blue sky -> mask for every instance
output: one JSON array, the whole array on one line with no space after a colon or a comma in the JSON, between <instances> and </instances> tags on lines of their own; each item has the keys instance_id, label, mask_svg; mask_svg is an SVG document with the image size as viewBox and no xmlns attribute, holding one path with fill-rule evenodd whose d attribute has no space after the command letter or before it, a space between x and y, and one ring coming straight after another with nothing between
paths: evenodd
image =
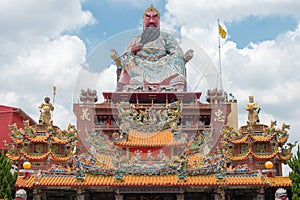
<instances>
[{"instance_id":1,"label":"blue sky","mask_svg":"<svg viewBox=\"0 0 300 200\"><path fill-rule=\"evenodd\" d=\"M88 52L94 48L101 42L109 37L110 37L123 31L138 28L141 22L141 16L145 8L152 4L160 11L162 15L166 11L165 7L165 1L144 1L138 5L127 4L122 1L119 5L115 2L103 1L85 1L82 5L82 9L91 11L96 20L94 24L84 27L75 33L85 42ZM227 31L230 36L229 40L234 41L237 45L238 48L243 48L249 44L250 42L255 43L267 40L274 40L278 35L287 31L295 29L297 25L297 19L291 15L283 15L285 16L276 15L256 16L250 15L243 19L230 22L223 22L228 30Z\"/></svg>"},{"instance_id":2,"label":"blue sky","mask_svg":"<svg viewBox=\"0 0 300 200\"><path fill-rule=\"evenodd\" d=\"M266 16L262 17L254 16L249 16L241 21L235 22L230 23L226 24L228 31L230 35L230 39L236 43L238 48L243 48L249 44L250 42L254 43L261 42L267 40L274 40L278 35L287 31L295 29L297 26L297 20L292 16Z\"/></svg>"},{"instance_id":3,"label":"blue sky","mask_svg":"<svg viewBox=\"0 0 300 200\"><path fill-rule=\"evenodd\" d=\"M161 11L161 28L175 29L192 40L195 48L201 49L211 57L218 47L218 40L217 19L220 18L222 24L227 31L228 36L225 40L221 40L222 52L222 64L223 86L226 91L233 94L238 101L239 125L246 124L247 114L244 108L248 100L248 96L253 95L256 102L260 104L261 108L260 116L262 123L269 124L271 120L277 120L279 127L283 122L291 125L290 141L300 140L299 134L300 130L299 118L300 114L300 58L300 1L264 0L259 1L187 0L89 0L30 0L26 1L18 0L1 0L0 5L0 74L0 85L0 104L19 107L35 119L39 116L38 107L46 94L51 97L53 84L57 87L57 95L55 101L55 109L54 122L62 128L66 127L69 122L75 124L76 120L73 114L72 105L79 97L73 94L80 75L86 76L95 83L107 86L113 85L112 81L115 80L112 76L115 72L113 68L101 72L103 61L99 56L99 70L94 72L82 70L91 52L103 42L121 32L141 27L141 16L144 10L152 4ZM110 47L108 43L107 50L102 56L111 61L108 54ZM192 81L197 79L199 74L188 79ZM207 87L202 87L201 92L205 94ZM83 88L90 87L90 85L79 85ZM200 72L202 66L195 65Z\"/></svg>"}]
</instances>

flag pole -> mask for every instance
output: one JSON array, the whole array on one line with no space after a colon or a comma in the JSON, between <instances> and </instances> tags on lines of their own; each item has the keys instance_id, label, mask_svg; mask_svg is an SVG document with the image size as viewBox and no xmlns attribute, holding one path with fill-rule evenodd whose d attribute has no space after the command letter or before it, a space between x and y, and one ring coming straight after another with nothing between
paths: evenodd
<instances>
[{"instance_id":1,"label":"flag pole","mask_svg":"<svg viewBox=\"0 0 300 200\"><path fill-rule=\"evenodd\" d=\"M53 108L54 106L56 93L56 86L53 86ZM52 120L54 116L54 111L52 109Z\"/></svg>"},{"instance_id":2,"label":"flag pole","mask_svg":"<svg viewBox=\"0 0 300 200\"><path fill-rule=\"evenodd\" d=\"M218 89L218 82L220 79L220 86L221 88L219 89L223 89L222 82L222 76L221 61L221 51L220 36L221 38L220 32L220 28L219 17L218 19L218 31L219 29L218 33L219 31L218 36L218 46L219 54L218 69L218 73L217 86Z\"/></svg>"}]
</instances>

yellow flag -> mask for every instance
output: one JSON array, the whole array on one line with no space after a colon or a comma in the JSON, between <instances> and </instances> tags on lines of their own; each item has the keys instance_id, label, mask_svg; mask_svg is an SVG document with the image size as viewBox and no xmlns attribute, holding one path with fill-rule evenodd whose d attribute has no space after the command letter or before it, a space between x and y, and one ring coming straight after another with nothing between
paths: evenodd
<instances>
[{"instance_id":1,"label":"yellow flag","mask_svg":"<svg viewBox=\"0 0 300 200\"><path fill-rule=\"evenodd\" d=\"M55 97L56 94L56 86L53 86L53 93Z\"/></svg>"},{"instance_id":2,"label":"yellow flag","mask_svg":"<svg viewBox=\"0 0 300 200\"><path fill-rule=\"evenodd\" d=\"M227 34L225 30L223 29L221 25L219 25L219 33L220 35L223 39L226 38L226 34Z\"/></svg>"}]
</instances>

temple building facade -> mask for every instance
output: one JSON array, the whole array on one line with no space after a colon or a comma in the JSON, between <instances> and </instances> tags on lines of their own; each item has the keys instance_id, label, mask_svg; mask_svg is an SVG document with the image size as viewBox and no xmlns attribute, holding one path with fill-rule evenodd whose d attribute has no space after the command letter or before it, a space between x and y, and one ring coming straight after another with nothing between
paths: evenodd
<instances>
[{"instance_id":1,"label":"temple building facade","mask_svg":"<svg viewBox=\"0 0 300 200\"><path fill-rule=\"evenodd\" d=\"M110 55L116 67L116 88L114 92L105 91L100 94L94 89L82 88L78 102L72 106L77 119L76 126L69 125L64 131L55 125L50 115L54 108L47 97L40 107L41 115L38 124L31 125L24 121L24 129L12 123L10 137L12 142L9 146L7 155L21 170L16 185L16 189L26 189L29 199L44 200L86 200L105 199L128 200L208 200L212 199L219 200L264 200L273 199L277 190L286 192L279 195L291 194L291 178L282 176L282 166L292 155L292 149L296 144L287 143L289 126L284 124L279 129L275 120L268 126L259 122L259 106L251 95L244 111L248 113L248 121L239 128L237 124L237 100L228 98L227 92L219 88L213 88L206 91L187 91L186 63L193 59L193 49L183 52L175 38L159 29L160 13L151 5L143 14L144 25L142 35L134 38L121 56L116 50L110 50ZM34 166L30 170L22 164L30 161ZM202 95L205 95L205 103L200 100Z\"/></svg>"}]
</instances>

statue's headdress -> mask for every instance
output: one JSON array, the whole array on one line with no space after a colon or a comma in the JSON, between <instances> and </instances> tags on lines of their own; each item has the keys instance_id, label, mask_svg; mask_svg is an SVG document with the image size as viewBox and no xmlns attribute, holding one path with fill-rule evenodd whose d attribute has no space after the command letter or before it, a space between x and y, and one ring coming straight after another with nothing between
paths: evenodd
<instances>
[{"instance_id":1,"label":"statue's headdress","mask_svg":"<svg viewBox=\"0 0 300 200\"><path fill-rule=\"evenodd\" d=\"M156 12L157 13L159 18L160 18L160 14L158 10L154 7L153 6L152 4L151 6L146 9L143 14L144 17L146 13L151 12Z\"/></svg>"},{"instance_id":2,"label":"statue's headdress","mask_svg":"<svg viewBox=\"0 0 300 200\"><path fill-rule=\"evenodd\" d=\"M50 101L50 99L47 95L44 99L46 102L46 100Z\"/></svg>"}]
</instances>

